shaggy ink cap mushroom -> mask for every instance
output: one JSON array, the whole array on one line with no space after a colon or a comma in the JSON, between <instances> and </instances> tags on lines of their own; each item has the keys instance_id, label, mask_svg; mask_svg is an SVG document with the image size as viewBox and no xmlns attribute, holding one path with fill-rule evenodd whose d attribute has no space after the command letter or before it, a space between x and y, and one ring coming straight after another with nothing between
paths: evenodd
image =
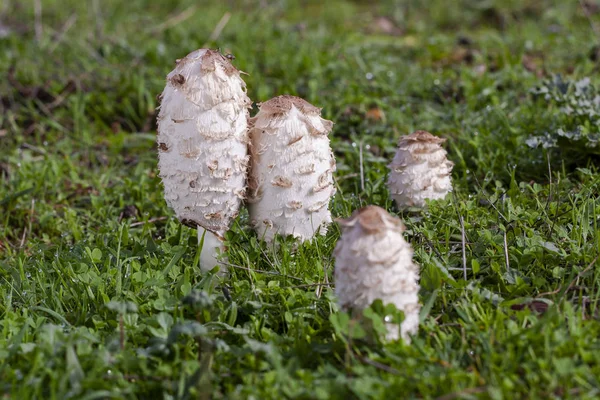
<instances>
[{"instance_id":1,"label":"shaggy ink cap mushroom","mask_svg":"<svg viewBox=\"0 0 600 400\"><path fill-rule=\"evenodd\" d=\"M410 342L410 336L418 332L420 307L418 295L419 289L419 268L413 261L413 251L409 243L405 241L402 234L405 229L403 222L378 206L368 206L354 212L350 218L337 221L343 231L334 251L335 261L335 292L341 309L363 310L379 299L385 304L393 304L399 310L404 311L404 319L400 326L390 323L386 324L388 329L387 340L396 340L402 337L405 342Z\"/></svg>"},{"instance_id":2,"label":"shaggy ink cap mushroom","mask_svg":"<svg viewBox=\"0 0 600 400\"><path fill-rule=\"evenodd\" d=\"M400 210L410 207L425 207L427 199L435 200L444 198L452 189L451 174L453 163L447 159L447 152L441 145L447 140L435 136L425 131L417 131L409 135L401 137L398 143L397 151L393 160L388 166L390 171L387 183L391 196Z\"/></svg>"},{"instance_id":3,"label":"shaggy ink cap mushroom","mask_svg":"<svg viewBox=\"0 0 600 400\"><path fill-rule=\"evenodd\" d=\"M217 260L209 254L214 254L234 218L238 215L245 192L249 162L248 147L248 121L251 102L246 93L246 86L238 71L227 58L217 51L200 48L177 61L175 69L168 74L166 86L161 96L162 100L158 117L158 160L159 174L163 182L165 199L181 222L192 227L199 227L199 236L206 229L205 244L209 251L202 255L204 269L212 269Z\"/></svg>"},{"instance_id":4,"label":"shaggy ink cap mushroom","mask_svg":"<svg viewBox=\"0 0 600 400\"><path fill-rule=\"evenodd\" d=\"M333 122L321 118L320 109L300 98L288 95L282 95L260 104L258 114L252 119L250 132L251 150L251 167L249 179L248 196L249 211L251 222L258 234L268 242L272 242L277 234L284 236L292 235L302 241L309 240L318 234L325 235L328 223L332 222L328 204L336 191L333 182L333 176L336 166L328 135L332 128Z\"/></svg>"}]
</instances>

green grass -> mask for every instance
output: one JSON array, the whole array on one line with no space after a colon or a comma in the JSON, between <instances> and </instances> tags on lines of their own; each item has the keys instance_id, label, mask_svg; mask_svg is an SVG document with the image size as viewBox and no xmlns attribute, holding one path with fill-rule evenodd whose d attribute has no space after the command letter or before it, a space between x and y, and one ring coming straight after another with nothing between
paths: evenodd
<instances>
[{"instance_id":1,"label":"green grass","mask_svg":"<svg viewBox=\"0 0 600 400\"><path fill-rule=\"evenodd\" d=\"M554 104L534 96L531 90L556 73L574 81L589 76L597 87L598 60L590 56L599 40L591 27L600 25L595 1L390 1L372 5L365 1L229 1L211 5L189 0L151 2L147 0L107 1L44 0L36 31L34 3L6 0L0 7L0 23L11 32L0 40L0 248L0 393L10 399L191 398L362 398L600 398L600 180L597 151L531 148L525 142L567 123ZM285 239L277 252L269 248L247 227L247 213L240 216L228 238L230 274L202 274L197 266L196 232L179 224L165 204L156 166L155 123L156 97L176 59L203 45L235 54L237 67L247 72L248 94L256 103L284 93L299 95L323 109L324 116L336 122L331 138L338 164L336 179L340 189L331 206L335 217L345 217L362 205L378 204L395 213L385 187L387 168L399 136L421 128L448 138L449 157L454 161L454 195L432 204L424 214L402 214L421 271L423 323L412 344L383 343L356 335L336 306L332 288L333 250L340 231L334 225L327 236L297 247ZM208 38L228 10L232 16L216 40ZM376 22L383 15L396 25L392 35ZM361 146L365 186L361 190Z\"/></svg>"}]
</instances>

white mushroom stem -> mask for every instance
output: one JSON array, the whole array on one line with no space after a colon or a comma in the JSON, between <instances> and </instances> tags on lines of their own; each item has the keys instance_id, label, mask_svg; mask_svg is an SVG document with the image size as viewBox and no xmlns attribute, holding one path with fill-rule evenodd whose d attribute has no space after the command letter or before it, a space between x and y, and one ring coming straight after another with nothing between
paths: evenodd
<instances>
[{"instance_id":1,"label":"white mushroom stem","mask_svg":"<svg viewBox=\"0 0 600 400\"><path fill-rule=\"evenodd\" d=\"M167 84L163 92L158 122L159 171L164 185L165 199L182 223L194 227L199 226L213 233L218 238L222 238L239 211L241 203L244 198L249 158L247 153L248 137L248 112L251 102L246 93L245 83L240 77L240 72L219 52L200 48L177 62L177 67L167 75Z\"/></svg>"},{"instance_id":2,"label":"white mushroom stem","mask_svg":"<svg viewBox=\"0 0 600 400\"><path fill-rule=\"evenodd\" d=\"M376 206L368 206L355 212L350 218L338 221L342 230L342 234L335 248L335 292L341 309L361 310L369 306L377 299L381 299L384 304L394 304L397 309L404 312L404 319L399 330L398 325L387 323L388 332L386 340L396 340L401 336L405 342L410 342L410 336L418 332L420 306L418 297L419 287L419 268L412 260L413 250L403 237L404 226L400 220L392 216L383 209Z\"/></svg>"},{"instance_id":3,"label":"white mushroom stem","mask_svg":"<svg viewBox=\"0 0 600 400\"><path fill-rule=\"evenodd\" d=\"M202 246L200 256L199 265L202 271L211 271L214 267L219 265L219 255L225 252L225 248L223 243L223 239L215 234L199 226L197 228L198 246Z\"/></svg>"},{"instance_id":4,"label":"white mushroom stem","mask_svg":"<svg viewBox=\"0 0 600 400\"><path fill-rule=\"evenodd\" d=\"M336 168L334 158L327 135L331 130L333 123L320 117L320 109L297 97L285 95L279 96L261 104L250 131L252 160L249 181L249 211L252 224L260 236L268 242L272 242L276 234L284 236L291 235L303 241L312 239L316 234L326 234L327 225L331 220L329 203L336 190L333 184L333 173Z\"/></svg>"},{"instance_id":5,"label":"white mushroom stem","mask_svg":"<svg viewBox=\"0 0 600 400\"><path fill-rule=\"evenodd\" d=\"M452 189L451 174L453 163L447 159L447 153L441 145L446 139L437 137L425 131L418 131L403 137L398 141L398 148L393 161L389 164L390 172L388 180L388 187L391 195L400 210L409 207L424 207L427 199L435 200L444 198Z\"/></svg>"}]
</instances>

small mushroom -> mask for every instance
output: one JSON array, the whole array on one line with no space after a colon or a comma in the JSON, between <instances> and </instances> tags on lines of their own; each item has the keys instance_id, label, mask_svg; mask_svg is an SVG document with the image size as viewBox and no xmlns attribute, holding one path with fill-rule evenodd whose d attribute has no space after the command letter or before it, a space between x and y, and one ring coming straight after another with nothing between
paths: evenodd
<instances>
[{"instance_id":1,"label":"small mushroom","mask_svg":"<svg viewBox=\"0 0 600 400\"><path fill-rule=\"evenodd\" d=\"M284 236L291 235L303 241L312 239L316 234L326 234L327 225L331 220L329 203L336 190L333 183L333 173L335 169L335 161L328 136L333 123L320 117L320 109L297 97L286 95L276 97L261 104L258 114L253 118L250 133L252 159L248 191L248 200L251 223L260 236L268 242L272 241L277 233Z\"/></svg>"},{"instance_id":2,"label":"small mushroom","mask_svg":"<svg viewBox=\"0 0 600 400\"><path fill-rule=\"evenodd\" d=\"M410 342L410 336L418 332L420 306L418 297L419 287L419 267L412 261L413 251L409 243L405 241L402 234L405 228L402 222L378 206L368 206L353 213L350 218L338 220L342 233L334 251L335 259L335 291L340 307L345 310L361 310L370 306L378 298L385 304L394 304L397 309L404 312L404 319L400 326L390 323L386 324L388 329L387 340L396 340L401 337L406 342Z\"/></svg>"},{"instance_id":3,"label":"small mushroom","mask_svg":"<svg viewBox=\"0 0 600 400\"><path fill-rule=\"evenodd\" d=\"M249 159L248 152L248 119L251 102L246 93L246 86L238 71L227 58L217 51L202 49L193 52L177 62L175 69L168 74L158 117L158 165L164 188L165 199L180 221L198 229L199 236L206 230L205 243L209 252L202 257L201 268L210 271L216 264L216 259L209 255L214 254L214 247L222 240L232 221L238 214L245 191Z\"/></svg>"},{"instance_id":4,"label":"small mushroom","mask_svg":"<svg viewBox=\"0 0 600 400\"><path fill-rule=\"evenodd\" d=\"M451 173L454 164L446 158L447 153L441 145L446 139L437 137L425 131L417 131L409 135L400 138L397 151L393 160L389 165L390 172L387 184L392 198L394 199L399 209L404 209L408 207L425 207L425 199L442 199L452 190Z\"/></svg>"}]
</instances>

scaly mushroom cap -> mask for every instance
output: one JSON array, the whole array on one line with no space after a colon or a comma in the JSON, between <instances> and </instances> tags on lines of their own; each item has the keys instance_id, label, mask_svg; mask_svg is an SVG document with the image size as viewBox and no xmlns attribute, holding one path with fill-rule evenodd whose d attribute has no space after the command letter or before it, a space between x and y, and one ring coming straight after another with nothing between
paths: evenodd
<instances>
[{"instance_id":1,"label":"scaly mushroom cap","mask_svg":"<svg viewBox=\"0 0 600 400\"><path fill-rule=\"evenodd\" d=\"M369 306L377 299L381 299L385 305L391 303L404 312L405 318L401 325L401 335L406 342L410 340L409 334L415 334L418 330L420 305L418 297L419 285L419 268L412 260L413 252L410 244L405 241L402 235L405 228L402 222L378 206L368 206L353 213L350 218L337 221L342 229L342 234L335 248L335 291L341 308L361 310ZM401 336L397 326L389 323L387 340L396 340Z\"/></svg>"},{"instance_id":2,"label":"scaly mushroom cap","mask_svg":"<svg viewBox=\"0 0 600 400\"><path fill-rule=\"evenodd\" d=\"M335 194L332 175L336 168L334 157L329 144L328 134L331 130L333 123L320 117L320 109L297 97L286 95L282 95L260 104L260 109L257 116L253 118L250 132L251 148L251 169L248 188L248 199L251 222L257 232L269 242L273 240L275 234L292 235L302 240L310 240L316 233L325 234L327 224L331 222L331 217L328 207L331 197Z\"/></svg>"},{"instance_id":3,"label":"scaly mushroom cap","mask_svg":"<svg viewBox=\"0 0 600 400\"><path fill-rule=\"evenodd\" d=\"M451 173L454 164L446 158L447 153L441 145L446 139L437 137L425 131L417 131L409 135L404 136L399 140L396 154L393 160L389 165L390 170L388 185L391 195L400 209L413 206L424 207L426 199L442 199L452 190Z\"/></svg>"},{"instance_id":4,"label":"scaly mushroom cap","mask_svg":"<svg viewBox=\"0 0 600 400\"><path fill-rule=\"evenodd\" d=\"M248 137L248 112L251 102L247 96L245 83L240 77L240 72L219 52L200 48L177 62L176 68L168 74L158 118L159 171L164 185L165 199L182 223L195 227L200 226L220 237L228 230L232 219L238 214L241 203L244 198L249 158L247 153Z\"/></svg>"}]
</instances>

